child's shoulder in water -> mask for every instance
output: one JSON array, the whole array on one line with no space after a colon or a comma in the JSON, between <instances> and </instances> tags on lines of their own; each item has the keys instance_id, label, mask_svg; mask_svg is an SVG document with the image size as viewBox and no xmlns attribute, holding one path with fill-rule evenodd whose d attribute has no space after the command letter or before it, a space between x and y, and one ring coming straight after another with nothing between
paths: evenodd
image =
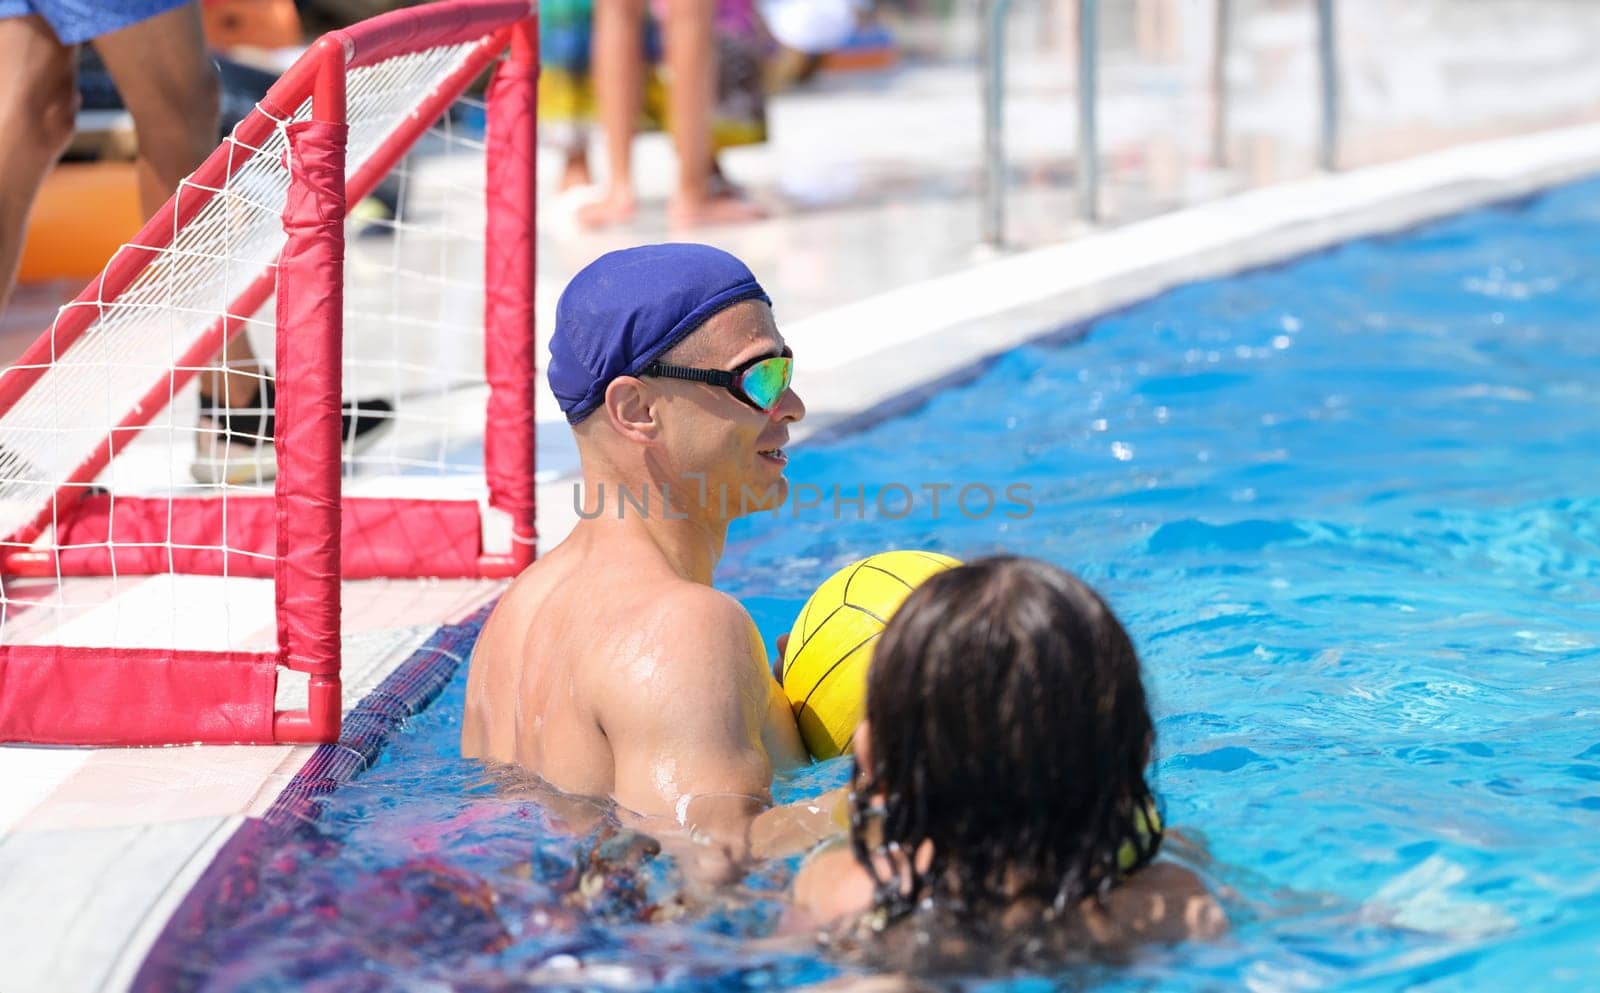
<instances>
[{"instance_id":1,"label":"child's shoulder in water","mask_svg":"<svg viewBox=\"0 0 1600 993\"><path fill-rule=\"evenodd\" d=\"M1070 936L1094 945L1113 947L1148 942L1172 942L1219 937L1228 927L1222 908L1196 873L1179 864L1164 861L1152 863L1122 880L1098 904L1092 897L1081 902L1078 913L1062 920L1059 926ZM793 911L785 922L785 931L848 929L873 911L873 880L857 862L849 845L841 842L814 853L797 873L793 890ZM1028 909L1019 905L1003 916L1028 917Z\"/></svg>"},{"instance_id":2,"label":"child's shoulder in water","mask_svg":"<svg viewBox=\"0 0 1600 993\"><path fill-rule=\"evenodd\" d=\"M1115 946L1146 942L1173 942L1217 937L1227 929L1227 921L1220 905L1196 873L1176 863L1161 861L1147 865L1112 888L1098 906L1091 898L1081 903L1079 917L1095 944Z\"/></svg>"}]
</instances>

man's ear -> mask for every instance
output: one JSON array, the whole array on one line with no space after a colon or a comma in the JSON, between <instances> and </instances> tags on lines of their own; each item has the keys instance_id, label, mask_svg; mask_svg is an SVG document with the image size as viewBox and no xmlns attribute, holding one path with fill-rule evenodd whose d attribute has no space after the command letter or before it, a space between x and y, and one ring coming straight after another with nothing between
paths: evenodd
<instances>
[{"instance_id":1,"label":"man's ear","mask_svg":"<svg viewBox=\"0 0 1600 993\"><path fill-rule=\"evenodd\" d=\"M659 435L660 425L655 409L653 392L649 386L636 377L620 376L607 385L603 406L612 425L619 435L633 441L644 444L652 443Z\"/></svg>"}]
</instances>

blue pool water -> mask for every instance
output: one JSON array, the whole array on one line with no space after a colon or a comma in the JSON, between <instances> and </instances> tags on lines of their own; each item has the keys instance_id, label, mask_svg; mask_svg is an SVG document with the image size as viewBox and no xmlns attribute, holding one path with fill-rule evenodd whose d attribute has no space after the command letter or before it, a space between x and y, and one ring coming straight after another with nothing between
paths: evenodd
<instances>
[{"instance_id":1,"label":"blue pool water","mask_svg":"<svg viewBox=\"0 0 1600 993\"><path fill-rule=\"evenodd\" d=\"M1017 982L1015 988L1165 989L1562 990L1600 987L1600 326L1600 183L1590 182L1389 238L1363 241L1283 266L1183 288L1002 357L909 415L794 452L789 477L823 488L869 486L861 520L853 503L742 521L734 530L718 581L747 603L770 643L830 569L873 550L922 546L965 557L1004 550L1040 555L1077 571L1105 592L1142 650L1159 734L1156 782L1172 821L1210 846L1203 875L1222 892L1235 929L1222 943L1150 951L1125 969ZM435 704L397 735L375 767L324 800L321 817L247 855L212 888L205 926L168 929L192 988L288 989L773 988L824 978L837 971L803 948L765 943L790 868L773 865L725 900L671 923L638 923L676 888L671 866L652 860L588 910L560 905L595 838L560 835L540 805L484 783L480 770L455 758L464 669ZM876 510L879 487L1026 484L1031 513L972 515L919 501L898 520ZM837 761L779 786L786 798L818 791L845 776Z\"/></svg>"}]
</instances>

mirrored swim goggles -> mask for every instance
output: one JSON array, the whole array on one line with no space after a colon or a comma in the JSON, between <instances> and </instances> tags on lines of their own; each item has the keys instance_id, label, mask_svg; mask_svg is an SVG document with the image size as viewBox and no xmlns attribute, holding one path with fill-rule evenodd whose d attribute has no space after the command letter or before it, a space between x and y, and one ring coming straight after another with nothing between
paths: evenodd
<instances>
[{"instance_id":1,"label":"mirrored swim goggles","mask_svg":"<svg viewBox=\"0 0 1600 993\"><path fill-rule=\"evenodd\" d=\"M679 379L703 383L725 389L738 400L764 413L770 413L778 404L791 382L793 367L792 350L786 347L780 356L759 356L731 370L690 368L654 362L645 368L639 375Z\"/></svg>"}]
</instances>

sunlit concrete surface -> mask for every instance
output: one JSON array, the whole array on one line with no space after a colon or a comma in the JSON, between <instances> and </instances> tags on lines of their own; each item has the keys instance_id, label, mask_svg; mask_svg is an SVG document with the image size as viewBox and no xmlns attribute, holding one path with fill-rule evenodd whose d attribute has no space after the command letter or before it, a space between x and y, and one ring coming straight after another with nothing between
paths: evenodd
<instances>
[{"instance_id":1,"label":"sunlit concrete surface","mask_svg":"<svg viewBox=\"0 0 1600 993\"><path fill-rule=\"evenodd\" d=\"M1311 2L1234 2L1223 104L1211 85L1214 8L1203 0L1103 3L1102 225L1092 228L1076 220L1074 3L1018 4L1008 32L1010 94L1006 112L1007 245L998 252L978 247L979 107L976 3L927 4L953 10L898 25L905 55L897 69L824 77L772 100L769 143L727 153L725 170L774 212L766 222L673 233L664 219L674 166L665 137L647 134L636 143L642 208L635 224L598 233L580 232L554 191L558 160L542 155L537 323L547 343L557 294L573 272L605 250L668 237L710 241L745 257L767 286L799 359L797 384L812 406L807 431L840 427L983 356L1167 287L1404 225L1600 169L1600 92L1600 5L1574 0L1340 0L1344 175L1319 176ZM9 991L122 989L169 915L242 818L263 811L307 760L309 747L143 749L0 748L0 986ZM346 584L346 707L353 706L440 624L462 617L497 593L496 583ZM431 495L476 495L481 489L481 388L461 387L411 396L417 417L452 425L450 472L427 483ZM571 437L540 380L541 545L557 542L573 521ZM26 287L0 323L0 358L14 358L76 286ZM119 639L150 610L142 601L174 591L130 581L99 619L81 618L85 639ZM416 492L403 433L347 483L351 492ZM467 335L454 343L422 342L410 365L470 368L482 343ZM129 474L157 477L189 454L152 439L130 449ZM393 345L382 323L352 326L348 350L358 360ZM248 607L242 589L238 639L269 638L271 616ZM382 258L382 240L351 244L352 259ZM191 423L194 399L183 396L169 423ZM281 704L294 705L304 690L285 679ZM1220 149L1212 140L1219 106L1226 124ZM261 330L256 350L270 355L271 333ZM441 176L442 163L419 162L419 170Z\"/></svg>"},{"instance_id":2,"label":"sunlit concrete surface","mask_svg":"<svg viewBox=\"0 0 1600 993\"><path fill-rule=\"evenodd\" d=\"M0 988L10 993L58 993L126 989L166 921L244 817L265 813L314 752L314 746L235 746L77 749L9 746L0 753L0 917ZM497 583L419 581L346 583L344 602L344 710L348 713L443 625L460 620L496 595ZM304 682L280 681L279 707L304 706Z\"/></svg>"}]
</instances>

